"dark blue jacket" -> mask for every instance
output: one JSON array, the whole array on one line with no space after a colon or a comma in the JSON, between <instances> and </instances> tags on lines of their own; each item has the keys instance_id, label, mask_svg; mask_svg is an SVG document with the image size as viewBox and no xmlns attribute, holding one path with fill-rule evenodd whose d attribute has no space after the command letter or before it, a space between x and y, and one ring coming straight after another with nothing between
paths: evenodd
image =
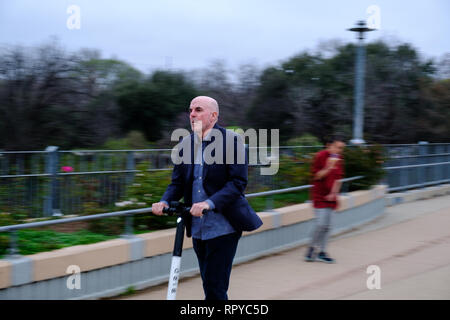
<instances>
[{"instance_id":1,"label":"dark blue jacket","mask_svg":"<svg viewBox=\"0 0 450 320\"><path fill-rule=\"evenodd\" d=\"M233 164L226 164L227 137L230 138L225 129L216 124L214 128L219 130L222 134L223 144L223 159L222 163L205 164L202 177L204 190L209 198L215 205L214 211L218 211L225 216L236 231L251 231L257 229L262 225L262 221L249 204L245 197L244 192L247 185L248 169L248 160L245 156L245 163L239 164L237 160L238 148L244 148L244 145L233 134L234 141L231 145L234 149L234 160ZM192 206L192 193L194 158L194 133L182 140L186 143L191 143L191 159L190 163L175 164L172 175L172 180L162 198L166 202L177 201L184 197L184 203L188 206ZM191 237L192 216L189 214L184 217L186 225L187 236ZM212 140L206 144L212 143L215 140L213 135ZM183 156L183 149L178 155ZM215 156L214 151L211 155Z\"/></svg>"}]
</instances>

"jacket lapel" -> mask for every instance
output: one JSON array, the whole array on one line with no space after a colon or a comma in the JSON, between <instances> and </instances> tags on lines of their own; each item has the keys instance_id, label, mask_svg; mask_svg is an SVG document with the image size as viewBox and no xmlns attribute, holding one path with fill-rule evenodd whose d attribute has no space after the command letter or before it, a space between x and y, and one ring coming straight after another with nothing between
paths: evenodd
<instances>
[{"instance_id":1,"label":"jacket lapel","mask_svg":"<svg viewBox=\"0 0 450 320\"><path fill-rule=\"evenodd\" d=\"M195 135L191 134L191 160L190 164L187 164L186 166L187 170L186 175L187 182L190 184L192 184L193 179L194 157L194 136Z\"/></svg>"},{"instance_id":2,"label":"jacket lapel","mask_svg":"<svg viewBox=\"0 0 450 320\"><path fill-rule=\"evenodd\" d=\"M203 183L205 183L211 164L204 164L203 167L202 173L202 177ZM211 140L215 139L215 137L211 137L209 141L206 141L205 148L210 145L210 144L214 142ZM213 129L220 130L220 128L217 123L213 126ZM215 150L212 150L212 152L211 156L215 157Z\"/></svg>"},{"instance_id":3,"label":"jacket lapel","mask_svg":"<svg viewBox=\"0 0 450 320\"><path fill-rule=\"evenodd\" d=\"M206 164L206 163L203 164L202 173L202 180L203 184L205 183L207 174L209 170L209 166L211 166ZM208 146L211 142L212 141L207 141L205 147L205 149L207 145Z\"/></svg>"}]
</instances>

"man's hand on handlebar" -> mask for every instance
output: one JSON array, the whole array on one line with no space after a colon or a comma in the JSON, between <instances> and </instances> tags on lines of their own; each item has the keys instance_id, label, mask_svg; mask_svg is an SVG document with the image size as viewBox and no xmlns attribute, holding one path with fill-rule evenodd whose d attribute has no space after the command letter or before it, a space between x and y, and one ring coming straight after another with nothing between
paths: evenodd
<instances>
[{"instance_id":1,"label":"man's hand on handlebar","mask_svg":"<svg viewBox=\"0 0 450 320\"><path fill-rule=\"evenodd\" d=\"M159 216L163 215L163 208L168 208L169 206L164 202L157 202L152 204L152 213Z\"/></svg>"},{"instance_id":2,"label":"man's hand on handlebar","mask_svg":"<svg viewBox=\"0 0 450 320\"><path fill-rule=\"evenodd\" d=\"M209 204L205 201L202 202L194 203L191 208L190 211L191 215L197 217L202 217L203 215L203 210L209 210L210 208Z\"/></svg>"}]
</instances>

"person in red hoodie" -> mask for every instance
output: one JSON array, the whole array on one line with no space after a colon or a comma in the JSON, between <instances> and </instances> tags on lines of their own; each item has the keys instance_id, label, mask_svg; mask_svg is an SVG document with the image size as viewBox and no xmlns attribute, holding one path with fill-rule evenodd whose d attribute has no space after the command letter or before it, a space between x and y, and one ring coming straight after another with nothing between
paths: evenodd
<instances>
[{"instance_id":1,"label":"person in red hoodie","mask_svg":"<svg viewBox=\"0 0 450 320\"><path fill-rule=\"evenodd\" d=\"M338 194L342 184L339 180L344 176L343 152L345 145L342 138L338 136L334 136L326 139L326 149L320 151L315 155L311 169L313 186L310 191L315 217L313 230L309 247L305 256L305 261L319 261L329 263L333 263L336 261L327 254L326 248L332 224L332 217L338 205Z\"/></svg>"}]
</instances>

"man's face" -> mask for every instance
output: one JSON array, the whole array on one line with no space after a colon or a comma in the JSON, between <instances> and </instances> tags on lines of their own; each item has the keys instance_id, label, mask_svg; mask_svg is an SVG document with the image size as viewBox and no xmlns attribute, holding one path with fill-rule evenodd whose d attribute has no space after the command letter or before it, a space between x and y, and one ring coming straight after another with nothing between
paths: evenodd
<instances>
[{"instance_id":1,"label":"man's face","mask_svg":"<svg viewBox=\"0 0 450 320\"><path fill-rule=\"evenodd\" d=\"M205 102L196 100L192 101L189 109L190 117L190 122L192 130L196 132L204 132L212 127L217 117L217 112L213 112L212 108Z\"/></svg>"},{"instance_id":2,"label":"man's face","mask_svg":"<svg viewBox=\"0 0 450 320\"><path fill-rule=\"evenodd\" d=\"M338 154L342 154L345 147L345 143L341 141L335 141L329 145L330 152L333 153Z\"/></svg>"}]
</instances>

